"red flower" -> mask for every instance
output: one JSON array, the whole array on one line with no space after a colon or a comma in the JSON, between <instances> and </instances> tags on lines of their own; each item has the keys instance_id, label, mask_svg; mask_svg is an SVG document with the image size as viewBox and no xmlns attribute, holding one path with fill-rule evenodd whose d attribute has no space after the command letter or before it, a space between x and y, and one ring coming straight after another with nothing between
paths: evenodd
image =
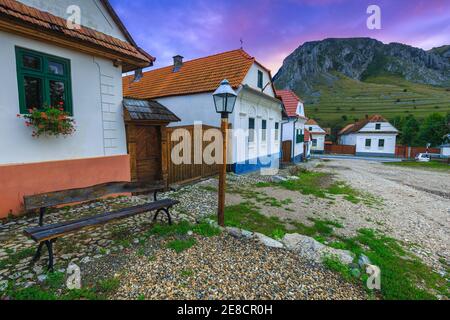
<instances>
[{"instance_id":1,"label":"red flower","mask_svg":"<svg viewBox=\"0 0 450 320\"><path fill-rule=\"evenodd\" d=\"M19 114L16 115L18 119L19 118L22 116Z\"/></svg>"}]
</instances>

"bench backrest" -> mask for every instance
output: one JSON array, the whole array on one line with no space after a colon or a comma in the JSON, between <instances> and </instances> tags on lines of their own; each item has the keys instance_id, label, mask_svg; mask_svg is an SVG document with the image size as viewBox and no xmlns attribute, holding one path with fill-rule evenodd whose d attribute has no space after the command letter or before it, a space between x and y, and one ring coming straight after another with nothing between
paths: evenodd
<instances>
[{"instance_id":1,"label":"bench backrest","mask_svg":"<svg viewBox=\"0 0 450 320\"><path fill-rule=\"evenodd\" d=\"M26 210L31 210L50 207L67 204L95 200L110 195L126 193L150 193L156 191L161 191L165 189L165 184L161 181L154 182L115 182L102 184L84 188L66 190L47 193L28 196L24 196L24 205Z\"/></svg>"}]
</instances>

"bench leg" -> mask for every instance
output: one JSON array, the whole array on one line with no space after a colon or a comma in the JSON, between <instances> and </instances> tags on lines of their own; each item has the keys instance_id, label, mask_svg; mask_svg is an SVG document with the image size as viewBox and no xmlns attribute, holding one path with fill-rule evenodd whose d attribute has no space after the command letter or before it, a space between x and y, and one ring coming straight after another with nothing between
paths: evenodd
<instances>
[{"instance_id":1,"label":"bench leg","mask_svg":"<svg viewBox=\"0 0 450 320\"><path fill-rule=\"evenodd\" d=\"M159 214L159 213L163 212L166 213L166 214L168 218L169 225L172 225L172 220L170 215L169 208L165 209L167 208L164 208L157 210L153 219L154 223L156 221Z\"/></svg>"},{"instance_id":2,"label":"bench leg","mask_svg":"<svg viewBox=\"0 0 450 320\"><path fill-rule=\"evenodd\" d=\"M42 241L41 243L39 243L37 250L34 256L32 261L35 262L36 262L40 259L41 255L42 248L44 244Z\"/></svg>"},{"instance_id":3,"label":"bench leg","mask_svg":"<svg viewBox=\"0 0 450 320\"><path fill-rule=\"evenodd\" d=\"M47 240L46 242L45 240L46 247L47 245L49 259L48 266L48 271L54 272L54 263L53 246L53 242L54 244L55 240Z\"/></svg>"}]
</instances>

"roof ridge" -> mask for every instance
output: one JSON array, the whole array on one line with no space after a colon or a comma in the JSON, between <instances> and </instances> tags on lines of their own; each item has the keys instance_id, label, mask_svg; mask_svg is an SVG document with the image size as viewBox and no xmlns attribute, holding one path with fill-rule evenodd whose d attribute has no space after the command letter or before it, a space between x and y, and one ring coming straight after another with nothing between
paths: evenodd
<instances>
[{"instance_id":1,"label":"roof ridge","mask_svg":"<svg viewBox=\"0 0 450 320\"><path fill-rule=\"evenodd\" d=\"M200 57L185 61L183 61L183 65L187 63L190 63L196 61L214 57L221 55L226 54L233 52L242 52L244 57L250 60L255 60L255 58L251 56L242 49L233 49L235 50L230 50L222 52L209 55L208 56ZM167 65L169 66L165 66L157 68L156 68L143 72L143 74L151 73L156 71L163 70L169 68L173 68L173 65ZM124 77L124 78L132 76L133 75L129 75Z\"/></svg>"},{"instance_id":2,"label":"roof ridge","mask_svg":"<svg viewBox=\"0 0 450 320\"><path fill-rule=\"evenodd\" d=\"M30 20L35 20L48 25L57 27L62 33L74 33L78 35L79 39L85 40L84 37L89 36L100 42L110 45L117 46L125 50L133 51L132 49L146 57L148 59L155 60L149 53L143 54L141 50L135 43L122 40L84 25L81 25L81 29L70 29L64 24L65 19L47 11L36 8L15 0L10 0L8 1L0 1L0 7L6 10L25 17ZM49 18L46 20L42 18L41 14ZM13 7L17 5L20 9ZM80 31L84 29L84 32Z\"/></svg>"}]
</instances>

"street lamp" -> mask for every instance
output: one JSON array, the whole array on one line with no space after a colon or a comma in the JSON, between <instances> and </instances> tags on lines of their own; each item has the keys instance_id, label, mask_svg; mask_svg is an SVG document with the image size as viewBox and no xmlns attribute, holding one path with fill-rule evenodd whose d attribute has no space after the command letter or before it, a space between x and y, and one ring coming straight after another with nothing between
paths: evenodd
<instances>
[{"instance_id":1,"label":"street lamp","mask_svg":"<svg viewBox=\"0 0 450 320\"><path fill-rule=\"evenodd\" d=\"M233 112L237 96L237 95L229 83L229 81L224 79L213 95L216 112L221 114L221 128L223 139L223 159L221 169L219 175L218 215L218 222L220 226L224 226L224 217L225 195L226 174L227 156L227 140L228 136L227 132L228 128L228 115Z\"/></svg>"}]
</instances>

